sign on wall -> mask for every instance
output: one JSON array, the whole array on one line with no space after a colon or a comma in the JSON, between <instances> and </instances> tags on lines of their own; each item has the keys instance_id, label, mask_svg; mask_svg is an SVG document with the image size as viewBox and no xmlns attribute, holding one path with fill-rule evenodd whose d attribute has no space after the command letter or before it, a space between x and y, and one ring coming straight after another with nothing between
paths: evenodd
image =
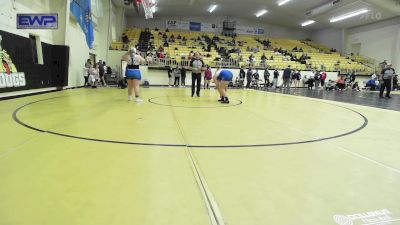
<instances>
[{"instance_id":1,"label":"sign on wall","mask_svg":"<svg viewBox=\"0 0 400 225\"><path fill-rule=\"evenodd\" d=\"M201 26L202 28L201 23L197 22L190 22L190 31L202 31L201 28Z\"/></svg>"},{"instance_id":2,"label":"sign on wall","mask_svg":"<svg viewBox=\"0 0 400 225\"><path fill-rule=\"evenodd\" d=\"M17 29L58 29L58 14L17 14Z\"/></svg>"},{"instance_id":3,"label":"sign on wall","mask_svg":"<svg viewBox=\"0 0 400 225\"><path fill-rule=\"evenodd\" d=\"M16 67L7 51L2 48L2 37L0 34L0 62L1 60L0 67L0 88L7 88L22 87L26 85L25 74L22 72L18 72Z\"/></svg>"},{"instance_id":4,"label":"sign on wall","mask_svg":"<svg viewBox=\"0 0 400 225\"><path fill-rule=\"evenodd\" d=\"M204 23L196 22L181 21L173 20L167 20L166 23L166 28L173 30L175 29L180 30L208 32L214 32L221 31L220 26L217 24Z\"/></svg>"},{"instance_id":5,"label":"sign on wall","mask_svg":"<svg viewBox=\"0 0 400 225\"><path fill-rule=\"evenodd\" d=\"M260 28L244 26L236 26L236 33L239 34L257 35L261 35L265 34L265 32L264 28Z\"/></svg>"},{"instance_id":6,"label":"sign on wall","mask_svg":"<svg viewBox=\"0 0 400 225\"><path fill-rule=\"evenodd\" d=\"M194 31L209 32L221 32L222 30L222 26L218 24L214 23L209 23L191 22L183 21L171 20L167 20L166 23L166 28L171 30L175 29L180 30ZM265 32L264 28L251 27L245 26L237 26L236 29L236 33L239 34L259 35L263 35L266 33Z\"/></svg>"},{"instance_id":7,"label":"sign on wall","mask_svg":"<svg viewBox=\"0 0 400 225\"><path fill-rule=\"evenodd\" d=\"M66 86L68 82L69 48L66 46L51 45L43 42L41 42L43 60L43 64L38 64L35 60L34 42L29 38L17 35L0 30L0 93L41 88L56 87Z\"/></svg>"}]
</instances>

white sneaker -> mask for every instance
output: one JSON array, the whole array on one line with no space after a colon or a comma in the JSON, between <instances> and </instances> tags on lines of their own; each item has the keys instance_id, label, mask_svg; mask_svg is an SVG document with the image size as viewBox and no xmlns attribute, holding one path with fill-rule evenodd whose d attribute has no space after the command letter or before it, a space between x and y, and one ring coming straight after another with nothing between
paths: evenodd
<instances>
[{"instance_id":1,"label":"white sneaker","mask_svg":"<svg viewBox=\"0 0 400 225\"><path fill-rule=\"evenodd\" d=\"M170 88L171 88L171 85L167 86Z\"/></svg>"},{"instance_id":2,"label":"white sneaker","mask_svg":"<svg viewBox=\"0 0 400 225\"><path fill-rule=\"evenodd\" d=\"M132 101L132 99L133 101L132 96L128 96L128 101Z\"/></svg>"},{"instance_id":3,"label":"white sneaker","mask_svg":"<svg viewBox=\"0 0 400 225\"><path fill-rule=\"evenodd\" d=\"M142 99L138 97L139 98L136 98L135 102L143 102L143 100Z\"/></svg>"}]
</instances>

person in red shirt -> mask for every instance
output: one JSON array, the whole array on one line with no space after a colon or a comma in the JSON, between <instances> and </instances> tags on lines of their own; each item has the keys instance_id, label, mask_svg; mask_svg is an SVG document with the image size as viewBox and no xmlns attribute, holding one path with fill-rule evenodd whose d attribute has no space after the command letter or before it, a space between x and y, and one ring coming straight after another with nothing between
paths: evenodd
<instances>
[{"instance_id":1,"label":"person in red shirt","mask_svg":"<svg viewBox=\"0 0 400 225\"><path fill-rule=\"evenodd\" d=\"M204 89L210 89L209 87L211 79L212 79L212 72L210 67L208 65L206 71L205 69L204 80Z\"/></svg>"},{"instance_id":2,"label":"person in red shirt","mask_svg":"<svg viewBox=\"0 0 400 225\"><path fill-rule=\"evenodd\" d=\"M324 70L321 75L321 86L324 87L326 78L327 78L327 74Z\"/></svg>"},{"instance_id":3,"label":"person in red shirt","mask_svg":"<svg viewBox=\"0 0 400 225\"><path fill-rule=\"evenodd\" d=\"M342 76L337 80L337 84L336 85L339 90L341 90L345 89L345 80L344 76Z\"/></svg>"}]
</instances>

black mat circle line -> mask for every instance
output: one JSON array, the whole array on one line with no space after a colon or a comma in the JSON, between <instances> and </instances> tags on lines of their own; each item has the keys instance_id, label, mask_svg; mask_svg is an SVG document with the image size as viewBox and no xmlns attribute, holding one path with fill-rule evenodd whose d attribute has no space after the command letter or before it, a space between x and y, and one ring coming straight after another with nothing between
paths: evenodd
<instances>
[{"instance_id":1,"label":"black mat circle line","mask_svg":"<svg viewBox=\"0 0 400 225\"><path fill-rule=\"evenodd\" d=\"M308 140L292 142L275 143L257 144L233 145L196 145L174 144L152 143L133 142L127 141L119 141L115 140L99 139L87 137L83 137L72 135L56 132L49 130L44 130L40 128L34 127L22 121L18 117L18 113L23 109L28 106L49 100L61 98L71 96L63 96L57 97L49 98L31 102L23 105L19 107L13 112L12 116L14 121L23 126L29 129L39 132L46 133L58 136L77 139L82 140L98 142L117 144L148 146L171 147L205 148L239 148L262 147L285 146L312 143L335 139L353 134L358 132L365 128L368 124L368 119L362 114L352 109L346 107L333 104L325 102L319 102L322 104L327 104L342 108L356 114L363 119L364 122L357 128L351 131L344 133L328 137Z\"/></svg>"},{"instance_id":2,"label":"black mat circle line","mask_svg":"<svg viewBox=\"0 0 400 225\"><path fill-rule=\"evenodd\" d=\"M240 100L232 99L230 99L230 104L226 104L218 103L221 105L217 106L186 106L180 105L164 104L156 102L154 100L162 98L177 97L182 97L180 96L159 96L161 97L157 97L151 98L147 101L153 104L164 106L182 108L189 108L193 109L198 108L222 108L239 106L240 105L244 103ZM192 97L195 98L199 98L197 97ZM217 103L217 100L216 101Z\"/></svg>"}]
</instances>

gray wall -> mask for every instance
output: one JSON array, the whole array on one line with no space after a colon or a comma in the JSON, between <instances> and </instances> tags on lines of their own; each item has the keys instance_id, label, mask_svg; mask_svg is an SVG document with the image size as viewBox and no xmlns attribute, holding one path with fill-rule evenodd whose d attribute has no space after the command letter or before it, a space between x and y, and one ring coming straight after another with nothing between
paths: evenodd
<instances>
[{"instance_id":1,"label":"gray wall","mask_svg":"<svg viewBox=\"0 0 400 225\"><path fill-rule=\"evenodd\" d=\"M331 28L325 28L327 29L322 29L311 33L311 39L316 42L323 44L329 47L337 49L340 53L344 51L344 39L345 32L343 29Z\"/></svg>"},{"instance_id":2,"label":"gray wall","mask_svg":"<svg viewBox=\"0 0 400 225\"><path fill-rule=\"evenodd\" d=\"M145 27L154 28L156 27L161 28L165 28L166 22L168 20L175 20L188 21L221 24L227 17L156 17L150 20L146 20L141 17L127 17L126 19L127 27ZM236 21L237 25L241 26L260 27L265 29L266 35L273 37L280 37L298 39L304 39L309 37L309 32L303 30L292 28L286 28L281 26L277 26L263 23L264 22L245 20L237 18L231 18L231 20Z\"/></svg>"}]
</instances>

